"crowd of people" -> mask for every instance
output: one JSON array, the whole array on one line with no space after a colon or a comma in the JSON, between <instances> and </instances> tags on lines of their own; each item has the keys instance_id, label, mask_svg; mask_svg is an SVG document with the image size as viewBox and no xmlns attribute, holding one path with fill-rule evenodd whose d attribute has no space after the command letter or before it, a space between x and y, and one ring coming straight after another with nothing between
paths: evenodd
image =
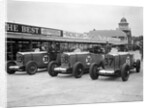
<instances>
[{"instance_id":1,"label":"crowd of people","mask_svg":"<svg viewBox=\"0 0 150 108\"><path fill-rule=\"evenodd\" d=\"M43 51L47 51L47 52L52 54L55 53L53 54L60 52L75 52L73 51L78 52L76 51L80 52L78 51L82 52L81 51L99 52L107 53L111 51L112 47L113 46L109 43L107 41L105 46L99 45L93 45L89 47L83 48L80 46L75 47L75 45L73 48L71 47L66 48L60 45L62 44L58 43L55 43L43 44L40 46L34 49L35 52Z\"/></svg>"},{"instance_id":2,"label":"crowd of people","mask_svg":"<svg viewBox=\"0 0 150 108\"><path fill-rule=\"evenodd\" d=\"M124 50L120 50L120 47L116 46L117 47L112 46L109 42L106 42L106 44L102 46L103 45L96 45L89 48L88 46L87 49L80 48L79 46L74 48L68 48L70 47L65 48L59 43L51 43L44 45L46 44L44 44L34 50L38 52L39 51L46 51L51 54L55 59L57 55L57 53L68 52L73 52L73 51L77 52L77 51L79 52L84 51L88 51L97 53L101 52L99 53L108 53L113 50L116 51L127 51L126 48L127 47L121 48ZM140 45L140 50L139 50L141 55L141 59L143 59L143 44Z\"/></svg>"}]
</instances>

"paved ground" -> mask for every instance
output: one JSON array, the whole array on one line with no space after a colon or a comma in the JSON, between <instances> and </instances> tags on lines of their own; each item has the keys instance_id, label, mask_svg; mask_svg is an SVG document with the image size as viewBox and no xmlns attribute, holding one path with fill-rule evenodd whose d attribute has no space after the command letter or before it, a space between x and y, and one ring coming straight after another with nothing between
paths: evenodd
<instances>
[{"instance_id":1,"label":"paved ground","mask_svg":"<svg viewBox=\"0 0 150 108\"><path fill-rule=\"evenodd\" d=\"M8 96L8 107L17 106L28 106L47 105L66 104L87 103L106 102L127 101L142 101L143 99L143 70L142 68L140 73L132 73L130 76L129 81L125 82L122 82L121 78L108 77L104 77L100 76L98 80L91 80L88 74L86 74L81 78L76 80L73 76L69 75L65 75L59 74L58 77L50 77L46 71L40 72L35 75L30 76L25 73L23 73L17 72L16 74L12 75L7 75L8 81L7 79L8 92L7 90ZM138 58L141 56L139 56L136 51L136 57Z\"/></svg>"}]
</instances>

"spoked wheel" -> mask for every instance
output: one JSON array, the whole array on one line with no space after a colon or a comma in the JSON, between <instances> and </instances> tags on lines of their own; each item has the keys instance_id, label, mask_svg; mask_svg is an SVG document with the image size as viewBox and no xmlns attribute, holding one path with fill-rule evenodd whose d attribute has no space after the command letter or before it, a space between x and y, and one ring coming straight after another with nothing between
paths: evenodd
<instances>
[{"instance_id":1,"label":"spoked wheel","mask_svg":"<svg viewBox=\"0 0 150 108\"><path fill-rule=\"evenodd\" d=\"M29 75L32 75L36 73L38 68L37 64L35 62L31 61L29 62L28 62L26 66L26 70Z\"/></svg>"},{"instance_id":2,"label":"spoked wheel","mask_svg":"<svg viewBox=\"0 0 150 108\"><path fill-rule=\"evenodd\" d=\"M48 66L48 71L49 75L53 77L58 75L58 72L54 71L54 68L57 67L58 67L58 66L57 62L53 61L49 63Z\"/></svg>"},{"instance_id":3,"label":"spoked wheel","mask_svg":"<svg viewBox=\"0 0 150 108\"><path fill-rule=\"evenodd\" d=\"M73 67L73 74L75 78L79 78L82 77L84 71L83 66L80 62L77 62Z\"/></svg>"},{"instance_id":4,"label":"spoked wheel","mask_svg":"<svg viewBox=\"0 0 150 108\"><path fill-rule=\"evenodd\" d=\"M91 79L96 80L94 79L98 79L98 75L99 77L98 72L98 67L96 63L95 63L91 64L91 65L89 70Z\"/></svg>"},{"instance_id":5,"label":"spoked wheel","mask_svg":"<svg viewBox=\"0 0 150 108\"><path fill-rule=\"evenodd\" d=\"M122 66L121 73L122 81L127 81L129 77L130 72L129 65L125 64Z\"/></svg>"}]
</instances>

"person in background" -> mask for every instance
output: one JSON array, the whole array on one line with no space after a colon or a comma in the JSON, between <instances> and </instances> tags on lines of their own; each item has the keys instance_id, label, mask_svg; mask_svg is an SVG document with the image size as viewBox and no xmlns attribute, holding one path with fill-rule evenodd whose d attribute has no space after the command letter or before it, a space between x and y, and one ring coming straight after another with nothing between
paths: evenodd
<instances>
[{"instance_id":1,"label":"person in background","mask_svg":"<svg viewBox=\"0 0 150 108\"><path fill-rule=\"evenodd\" d=\"M110 52L112 47L109 43L108 41L106 42L105 53L109 53Z\"/></svg>"},{"instance_id":2,"label":"person in background","mask_svg":"<svg viewBox=\"0 0 150 108\"><path fill-rule=\"evenodd\" d=\"M79 48L77 48L73 51L76 52L81 52L81 49Z\"/></svg>"},{"instance_id":3,"label":"person in background","mask_svg":"<svg viewBox=\"0 0 150 108\"><path fill-rule=\"evenodd\" d=\"M51 55L49 56L53 59L51 60L55 60L57 57L56 44L57 43L52 42L54 43L49 44L47 50L47 52Z\"/></svg>"},{"instance_id":4,"label":"person in background","mask_svg":"<svg viewBox=\"0 0 150 108\"><path fill-rule=\"evenodd\" d=\"M46 51L46 49L44 45L41 46L41 51Z\"/></svg>"},{"instance_id":5,"label":"person in background","mask_svg":"<svg viewBox=\"0 0 150 108\"><path fill-rule=\"evenodd\" d=\"M35 47L34 52L40 52L40 48L36 48Z\"/></svg>"},{"instance_id":6,"label":"person in background","mask_svg":"<svg viewBox=\"0 0 150 108\"><path fill-rule=\"evenodd\" d=\"M40 52L40 47L39 49L38 45L35 45L34 52Z\"/></svg>"}]
</instances>

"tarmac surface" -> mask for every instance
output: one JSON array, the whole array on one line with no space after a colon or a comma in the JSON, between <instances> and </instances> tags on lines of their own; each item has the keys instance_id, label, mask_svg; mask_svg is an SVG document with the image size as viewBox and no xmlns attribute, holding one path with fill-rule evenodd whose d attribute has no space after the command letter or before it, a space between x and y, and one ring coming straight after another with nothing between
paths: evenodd
<instances>
[{"instance_id":1,"label":"tarmac surface","mask_svg":"<svg viewBox=\"0 0 150 108\"><path fill-rule=\"evenodd\" d=\"M142 101L143 99L143 65L141 65L141 69L140 73L136 73L136 72L131 73L128 81L127 82L123 82L121 78L122 77L113 77L99 76L98 80L91 80L89 74L85 74L79 79L74 78L72 75L66 74L60 74L56 77L52 77L48 75L47 71L41 71L34 75L29 75L25 73L27 72L16 72L15 74L11 75L7 75L7 101L8 107L35 106L44 106L53 105L72 104L91 103L110 102L114 102L135 101ZM138 52L132 52L135 54L136 58L140 58L140 56Z\"/></svg>"}]
</instances>

